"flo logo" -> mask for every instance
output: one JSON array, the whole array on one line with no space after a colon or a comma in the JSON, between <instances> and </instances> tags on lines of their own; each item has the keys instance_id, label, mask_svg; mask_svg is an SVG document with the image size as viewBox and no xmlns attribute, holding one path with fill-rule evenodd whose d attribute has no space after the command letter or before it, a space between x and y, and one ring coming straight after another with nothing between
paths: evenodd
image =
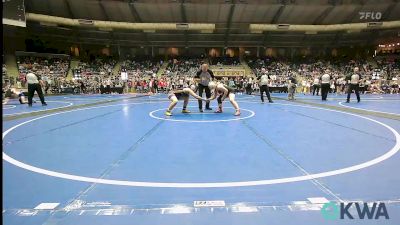
<instances>
[{"instance_id":1,"label":"flo logo","mask_svg":"<svg viewBox=\"0 0 400 225\"><path fill-rule=\"evenodd\" d=\"M359 12L360 18L362 20L366 20L370 19L375 20L380 20L382 17L382 13L380 12Z\"/></svg>"},{"instance_id":2,"label":"flo logo","mask_svg":"<svg viewBox=\"0 0 400 225\"><path fill-rule=\"evenodd\" d=\"M379 219L383 218L385 219L389 219L389 216L386 207L384 203L377 203L375 202L370 206L366 203L351 202L347 203L342 203L338 204L334 202L329 202L324 204L321 210L322 215L326 220L347 219ZM353 206L356 208L356 212L350 213L349 209Z\"/></svg>"}]
</instances>

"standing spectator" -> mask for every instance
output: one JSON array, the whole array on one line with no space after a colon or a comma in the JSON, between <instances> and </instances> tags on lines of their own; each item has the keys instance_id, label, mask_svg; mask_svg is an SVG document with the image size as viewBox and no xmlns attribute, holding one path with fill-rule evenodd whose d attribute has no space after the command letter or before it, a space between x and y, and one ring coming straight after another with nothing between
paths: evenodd
<instances>
[{"instance_id":1,"label":"standing spectator","mask_svg":"<svg viewBox=\"0 0 400 225\"><path fill-rule=\"evenodd\" d=\"M320 85L320 79L317 74L316 76L315 74L313 85L313 96L314 96L316 92L317 97L319 95Z\"/></svg>"},{"instance_id":2,"label":"standing spectator","mask_svg":"<svg viewBox=\"0 0 400 225\"><path fill-rule=\"evenodd\" d=\"M159 86L157 78L154 78L153 83L153 87L155 95L156 94L158 93L158 88Z\"/></svg>"},{"instance_id":3,"label":"standing spectator","mask_svg":"<svg viewBox=\"0 0 400 225\"><path fill-rule=\"evenodd\" d=\"M19 77L19 81L21 82L21 86L25 87L26 81L26 75L22 74L20 74Z\"/></svg>"},{"instance_id":4,"label":"standing spectator","mask_svg":"<svg viewBox=\"0 0 400 225\"><path fill-rule=\"evenodd\" d=\"M141 85L144 93L147 93L148 91L148 83L145 81L147 80L143 80L142 84Z\"/></svg>"},{"instance_id":5,"label":"standing spectator","mask_svg":"<svg viewBox=\"0 0 400 225\"><path fill-rule=\"evenodd\" d=\"M236 83L237 89L237 90L239 93L239 94L243 95L243 88L244 82L243 78L239 78Z\"/></svg>"},{"instance_id":6,"label":"standing spectator","mask_svg":"<svg viewBox=\"0 0 400 225\"><path fill-rule=\"evenodd\" d=\"M44 91L47 96L47 92L50 86L49 85L49 81L48 83L49 78L45 75L44 74L41 78L42 82L43 80L44 87Z\"/></svg>"},{"instance_id":7,"label":"standing spectator","mask_svg":"<svg viewBox=\"0 0 400 225\"><path fill-rule=\"evenodd\" d=\"M132 88L132 81L130 80L129 79L127 83L128 89L128 93L130 93Z\"/></svg>"},{"instance_id":8,"label":"standing spectator","mask_svg":"<svg viewBox=\"0 0 400 225\"><path fill-rule=\"evenodd\" d=\"M335 93L337 95L336 85L334 80L332 80L330 86L330 93Z\"/></svg>"},{"instance_id":9,"label":"standing spectator","mask_svg":"<svg viewBox=\"0 0 400 225\"><path fill-rule=\"evenodd\" d=\"M235 83L233 79L231 78L230 77L228 84L229 87L235 88Z\"/></svg>"},{"instance_id":10,"label":"standing spectator","mask_svg":"<svg viewBox=\"0 0 400 225\"><path fill-rule=\"evenodd\" d=\"M80 93L85 94L86 92L86 87L83 81L81 80L79 81L80 85Z\"/></svg>"},{"instance_id":11,"label":"standing spectator","mask_svg":"<svg viewBox=\"0 0 400 225\"><path fill-rule=\"evenodd\" d=\"M307 92L307 79L303 79L301 85L303 86L301 86L303 94L305 95Z\"/></svg>"},{"instance_id":12,"label":"standing spectator","mask_svg":"<svg viewBox=\"0 0 400 225\"><path fill-rule=\"evenodd\" d=\"M137 79L136 84L136 91L139 91L137 92L142 93L142 84L139 79L138 81Z\"/></svg>"},{"instance_id":13,"label":"standing spectator","mask_svg":"<svg viewBox=\"0 0 400 225\"><path fill-rule=\"evenodd\" d=\"M106 88L106 92L107 94L111 94L111 82L110 78L107 78L105 82Z\"/></svg>"},{"instance_id":14,"label":"standing spectator","mask_svg":"<svg viewBox=\"0 0 400 225\"><path fill-rule=\"evenodd\" d=\"M253 82L252 78L249 78L248 82L247 80L246 90L246 94L251 95L252 93L252 88Z\"/></svg>"},{"instance_id":15,"label":"standing spectator","mask_svg":"<svg viewBox=\"0 0 400 225\"><path fill-rule=\"evenodd\" d=\"M311 94L311 81L307 79L306 84L306 89L307 93Z\"/></svg>"},{"instance_id":16,"label":"standing spectator","mask_svg":"<svg viewBox=\"0 0 400 225\"><path fill-rule=\"evenodd\" d=\"M294 99L296 88L296 83L297 83L296 79L292 76L288 79L288 100L296 100Z\"/></svg>"}]
</instances>

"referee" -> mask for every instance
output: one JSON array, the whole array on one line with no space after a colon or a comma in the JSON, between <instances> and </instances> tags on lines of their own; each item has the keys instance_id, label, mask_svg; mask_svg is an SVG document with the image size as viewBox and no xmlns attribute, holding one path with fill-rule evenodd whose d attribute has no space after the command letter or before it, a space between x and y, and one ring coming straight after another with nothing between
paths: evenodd
<instances>
[{"instance_id":1,"label":"referee","mask_svg":"<svg viewBox=\"0 0 400 225\"><path fill-rule=\"evenodd\" d=\"M30 70L26 76L26 78L28 85L28 106L31 107L32 107L32 101L35 91L36 91L39 97L42 104L42 106L46 106L48 104L46 104L42 90L41 84L42 82L38 76L36 75L31 71Z\"/></svg>"},{"instance_id":2,"label":"referee","mask_svg":"<svg viewBox=\"0 0 400 225\"><path fill-rule=\"evenodd\" d=\"M354 90L357 98L357 102L360 102L359 85L361 78L358 67L355 67L354 70L354 74L349 77L346 78L350 84L348 88L347 100L346 103L349 103L350 101L350 96L353 90Z\"/></svg>"},{"instance_id":3,"label":"referee","mask_svg":"<svg viewBox=\"0 0 400 225\"><path fill-rule=\"evenodd\" d=\"M329 69L327 69L326 71L325 69L325 73L321 78L321 91L322 101L326 101L327 99L328 93L330 88L330 84L331 78Z\"/></svg>"},{"instance_id":4,"label":"referee","mask_svg":"<svg viewBox=\"0 0 400 225\"><path fill-rule=\"evenodd\" d=\"M260 93L262 103L264 103L264 98L263 93L265 92L269 102L272 103L273 103L272 99L271 98L268 85L270 77L269 78L268 71L264 68L262 68L261 71L261 75L258 79L260 82L259 81Z\"/></svg>"},{"instance_id":5,"label":"referee","mask_svg":"<svg viewBox=\"0 0 400 225\"><path fill-rule=\"evenodd\" d=\"M201 70L196 73L195 79L198 83L198 86L199 96L202 97L203 93L204 90L206 94L207 99L211 97L211 92L208 86L209 82L213 80L214 79L214 75L212 71L208 69L208 64L202 64L201 66ZM200 112L203 112L202 103L202 102L200 99L198 102ZM209 105L210 103L208 100L206 103L206 110L212 110Z\"/></svg>"}]
</instances>

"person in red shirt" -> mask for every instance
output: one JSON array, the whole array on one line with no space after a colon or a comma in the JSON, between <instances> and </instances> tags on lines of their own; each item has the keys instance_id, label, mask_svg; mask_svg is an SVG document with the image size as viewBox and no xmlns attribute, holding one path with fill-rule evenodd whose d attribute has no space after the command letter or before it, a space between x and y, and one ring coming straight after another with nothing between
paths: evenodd
<instances>
[{"instance_id":1,"label":"person in red shirt","mask_svg":"<svg viewBox=\"0 0 400 225\"><path fill-rule=\"evenodd\" d=\"M141 86L143 87L143 91L146 92L147 90L147 83L144 79L144 82L143 80Z\"/></svg>"}]
</instances>

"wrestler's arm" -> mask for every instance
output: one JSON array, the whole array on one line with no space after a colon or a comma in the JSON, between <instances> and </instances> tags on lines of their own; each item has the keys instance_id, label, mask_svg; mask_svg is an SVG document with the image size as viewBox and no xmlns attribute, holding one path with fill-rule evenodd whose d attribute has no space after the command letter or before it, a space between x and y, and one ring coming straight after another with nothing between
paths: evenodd
<instances>
[{"instance_id":1,"label":"wrestler's arm","mask_svg":"<svg viewBox=\"0 0 400 225\"><path fill-rule=\"evenodd\" d=\"M188 94L199 100L201 100L205 101L207 100L203 98L196 94L192 89L188 88L184 88L183 91Z\"/></svg>"},{"instance_id":2,"label":"wrestler's arm","mask_svg":"<svg viewBox=\"0 0 400 225\"><path fill-rule=\"evenodd\" d=\"M212 95L208 100L211 101L215 99L216 99L217 95L217 91L215 89Z\"/></svg>"},{"instance_id":3,"label":"wrestler's arm","mask_svg":"<svg viewBox=\"0 0 400 225\"><path fill-rule=\"evenodd\" d=\"M220 87L223 88L224 92L223 97L222 95L221 101L224 101L228 95L228 90L224 87Z\"/></svg>"}]
</instances>

